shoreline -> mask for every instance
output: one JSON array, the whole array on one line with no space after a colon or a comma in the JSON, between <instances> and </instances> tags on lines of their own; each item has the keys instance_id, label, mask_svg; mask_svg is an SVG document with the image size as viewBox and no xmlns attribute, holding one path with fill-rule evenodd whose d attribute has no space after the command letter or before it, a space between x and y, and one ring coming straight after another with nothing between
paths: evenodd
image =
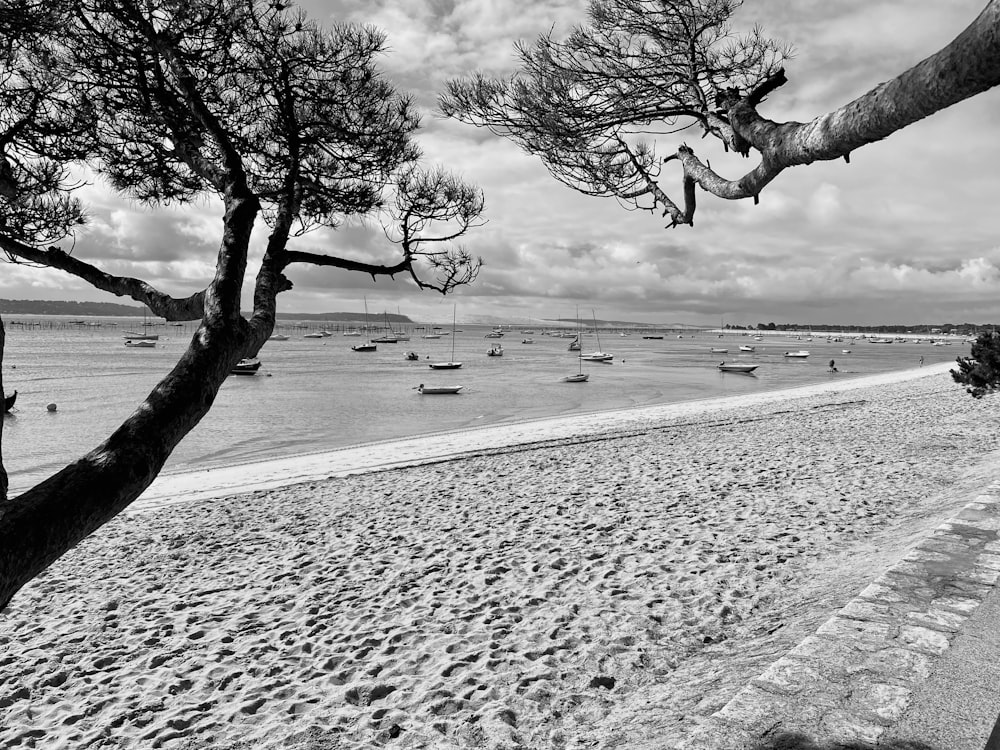
<instances>
[{"instance_id":1,"label":"shoreline","mask_svg":"<svg viewBox=\"0 0 1000 750\"><path fill-rule=\"evenodd\" d=\"M947 373L955 363L938 363L927 366L740 395L709 397L649 406L640 406L463 428L370 442L316 453L304 453L263 461L254 461L198 470L161 473L146 491L124 512L136 512L173 503L189 502L254 491L272 489L364 472L388 470L471 455L486 450L567 439L614 429L626 429L637 423L760 405L788 399L801 398L873 386L906 382ZM404 453L406 457L385 461L381 456L389 452Z\"/></svg>"},{"instance_id":2,"label":"shoreline","mask_svg":"<svg viewBox=\"0 0 1000 750\"><path fill-rule=\"evenodd\" d=\"M80 544L16 596L0 621L0 694L10 695L0 746L135 747L292 748L548 748L624 746L654 737L667 748L728 702L747 682L808 635L998 475L1000 452L994 401L972 399L942 374L925 369L903 379L893 374L763 394L632 410L618 422L605 415L595 423L546 424L543 441L473 444L465 433L457 436L464 454L386 471L350 464L343 474L267 489L233 492L212 501L145 508L141 517L123 515Z\"/></svg>"}]
</instances>

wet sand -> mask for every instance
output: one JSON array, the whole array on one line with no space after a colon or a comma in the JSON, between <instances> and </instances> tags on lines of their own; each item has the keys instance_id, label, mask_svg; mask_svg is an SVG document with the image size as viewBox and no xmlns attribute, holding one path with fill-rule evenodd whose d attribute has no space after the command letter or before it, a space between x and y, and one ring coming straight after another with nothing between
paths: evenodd
<instances>
[{"instance_id":1,"label":"wet sand","mask_svg":"<svg viewBox=\"0 0 1000 750\"><path fill-rule=\"evenodd\" d=\"M0 618L0 747L331 748L609 748L656 736L667 746L856 594L918 539L975 495L1000 468L994 401L973 401L937 367L784 392L501 427L299 458L298 466L249 465L226 474L167 477L133 508L72 551L17 596Z\"/></svg>"}]
</instances>

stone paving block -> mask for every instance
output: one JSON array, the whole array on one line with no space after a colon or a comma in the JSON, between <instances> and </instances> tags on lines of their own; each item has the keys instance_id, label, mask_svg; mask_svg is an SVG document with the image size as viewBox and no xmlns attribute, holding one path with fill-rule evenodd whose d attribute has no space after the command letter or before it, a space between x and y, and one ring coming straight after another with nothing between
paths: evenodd
<instances>
[{"instance_id":1,"label":"stone paving block","mask_svg":"<svg viewBox=\"0 0 1000 750\"><path fill-rule=\"evenodd\" d=\"M868 710L880 719L886 722L894 722L899 720L909 704L909 700L912 692L910 688L884 683L876 683L869 686L863 693L857 694L852 702L859 704L862 710Z\"/></svg>"},{"instance_id":2,"label":"stone paving block","mask_svg":"<svg viewBox=\"0 0 1000 750\"><path fill-rule=\"evenodd\" d=\"M857 741L875 743L886 729L880 725L865 719L852 712L844 711L833 711L823 717L820 724L820 732L822 736L834 738L842 742L851 741Z\"/></svg>"},{"instance_id":3,"label":"stone paving block","mask_svg":"<svg viewBox=\"0 0 1000 750\"><path fill-rule=\"evenodd\" d=\"M986 568L977 568L970 571L963 571L955 576L959 580L964 579L992 586L1000 579L1000 570L994 570Z\"/></svg>"},{"instance_id":4,"label":"stone paving block","mask_svg":"<svg viewBox=\"0 0 1000 750\"><path fill-rule=\"evenodd\" d=\"M913 550L902 558L902 562L913 562L927 564L951 562L955 558L955 553L947 553L925 548L922 546Z\"/></svg>"},{"instance_id":5,"label":"stone paving block","mask_svg":"<svg viewBox=\"0 0 1000 750\"><path fill-rule=\"evenodd\" d=\"M756 737L750 733L722 722L713 722L695 730L688 736L673 746L673 750L732 750L751 747ZM649 750L663 750L663 745L656 744L649 747Z\"/></svg>"},{"instance_id":6,"label":"stone paving block","mask_svg":"<svg viewBox=\"0 0 1000 750\"><path fill-rule=\"evenodd\" d=\"M834 681L829 679L808 662L786 656L773 663L758 677L753 680L753 684L766 690L784 695L798 695L816 705L834 705L840 700L847 697L850 691L843 681Z\"/></svg>"},{"instance_id":7,"label":"stone paving block","mask_svg":"<svg viewBox=\"0 0 1000 750\"><path fill-rule=\"evenodd\" d=\"M899 614L893 611L889 604L856 599L849 602L839 611L838 615L852 619L865 620L884 621ZM900 602L896 604L904 604Z\"/></svg>"},{"instance_id":8,"label":"stone paving block","mask_svg":"<svg viewBox=\"0 0 1000 750\"><path fill-rule=\"evenodd\" d=\"M907 622L929 628L952 633L957 631L968 618L965 614L952 612L940 609L933 609L926 611L918 611L910 612L907 616Z\"/></svg>"},{"instance_id":9,"label":"stone paving block","mask_svg":"<svg viewBox=\"0 0 1000 750\"><path fill-rule=\"evenodd\" d=\"M865 660L856 666L855 671L869 672L880 681L893 680L897 683L902 683L914 685L926 679L931 674L932 658L928 655L914 650L896 646L892 646L869 654Z\"/></svg>"},{"instance_id":10,"label":"stone paving block","mask_svg":"<svg viewBox=\"0 0 1000 750\"><path fill-rule=\"evenodd\" d=\"M976 564L990 570L1000 571L1000 555L985 553L979 556L976 561Z\"/></svg>"},{"instance_id":11,"label":"stone paving block","mask_svg":"<svg viewBox=\"0 0 1000 750\"><path fill-rule=\"evenodd\" d=\"M946 538L936 537L932 537L925 540L918 545L917 549L950 555L960 555L965 554L968 550L968 543L966 539L962 537L953 537Z\"/></svg>"},{"instance_id":12,"label":"stone paving block","mask_svg":"<svg viewBox=\"0 0 1000 750\"><path fill-rule=\"evenodd\" d=\"M948 647L951 639L945 634L928 628L917 626L905 625L899 628L899 640L909 647L937 655L942 654Z\"/></svg>"},{"instance_id":13,"label":"stone paving block","mask_svg":"<svg viewBox=\"0 0 1000 750\"><path fill-rule=\"evenodd\" d=\"M954 522L955 530L968 535L974 535L974 530L981 532L995 532L1000 531L1000 518L982 513L974 512L963 512L958 515L956 522Z\"/></svg>"},{"instance_id":14,"label":"stone paving block","mask_svg":"<svg viewBox=\"0 0 1000 750\"><path fill-rule=\"evenodd\" d=\"M957 612L967 616L974 612L981 603L981 600L973 598L947 596L949 597L938 597L931 603L933 608L947 610Z\"/></svg>"},{"instance_id":15,"label":"stone paving block","mask_svg":"<svg viewBox=\"0 0 1000 750\"><path fill-rule=\"evenodd\" d=\"M771 730L777 725L808 725L819 721L822 715L820 708L794 696L782 696L766 691L752 683L739 692L728 704L713 715L715 719L733 723L739 729L750 732L759 736Z\"/></svg>"},{"instance_id":16,"label":"stone paving block","mask_svg":"<svg viewBox=\"0 0 1000 750\"><path fill-rule=\"evenodd\" d=\"M907 601L907 597L904 591L893 585L882 577L869 585L859 593L858 598L874 601L881 602L897 603Z\"/></svg>"},{"instance_id":17,"label":"stone paving block","mask_svg":"<svg viewBox=\"0 0 1000 750\"><path fill-rule=\"evenodd\" d=\"M834 616L817 629L817 634L848 639L859 649L869 651L879 649L896 634L896 628L888 623L883 623L855 620Z\"/></svg>"}]
</instances>

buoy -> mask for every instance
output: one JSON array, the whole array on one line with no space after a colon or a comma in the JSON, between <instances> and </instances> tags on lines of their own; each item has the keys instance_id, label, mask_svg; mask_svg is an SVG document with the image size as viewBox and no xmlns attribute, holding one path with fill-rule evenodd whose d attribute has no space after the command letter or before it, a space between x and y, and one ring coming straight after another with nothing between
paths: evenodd
<instances>
[{"instance_id":1,"label":"buoy","mask_svg":"<svg viewBox=\"0 0 1000 750\"><path fill-rule=\"evenodd\" d=\"M46 408L48 412L56 412L58 406L54 403L49 403Z\"/></svg>"}]
</instances>

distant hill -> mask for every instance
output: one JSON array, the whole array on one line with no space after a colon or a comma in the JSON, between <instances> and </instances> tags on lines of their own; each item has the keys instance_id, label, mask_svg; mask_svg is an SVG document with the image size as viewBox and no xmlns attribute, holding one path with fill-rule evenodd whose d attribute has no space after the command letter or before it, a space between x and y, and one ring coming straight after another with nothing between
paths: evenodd
<instances>
[{"instance_id":1,"label":"distant hill","mask_svg":"<svg viewBox=\"0 0 1000 750\"><path fill-rule=\"evenodd\" d=\"M278 312L276 316L277 320L296 320L301 321L305 320L339 322L357 322L364 319L364 312L342 312L310 313ZM400 314L385 313L371 316L373 326L384 323L387 317L390 322L397 323L410 323L414 322L408 317Z\"/></svg>"},{"instance_id":2,"label":"distant hill","mask_svg":"<svg viewBox=\"0 0 1000 750\"><path fill-rule=\"evenodd\" d=\"M54 315L80 317L90 316L101 317L142 317L145 306L133 306L114 303L94 302L24 300L0 299L0 315ZM278 312L277 319L284 320L347 321L356 322L364 319L364 314L360 312L302 313L286 312ZM413 323L411 319L404 315L388 313L388 319L394 323ZM386 313L371 318L381 323L385 321Z\"/></svg>"},{"instance_id":3,"label":"distant hill","mask_svg":"<svg viewBox=\"0 0 1000 750\"><path fill-rule=\"evenodd\" d=\"M95 302L18 300L0 299L0 314L51 315L78 316L101 316L105 317L120 316L136 317L142 315L146 306L132 306L114 303Z\"/></svg>"}]
</instances>

